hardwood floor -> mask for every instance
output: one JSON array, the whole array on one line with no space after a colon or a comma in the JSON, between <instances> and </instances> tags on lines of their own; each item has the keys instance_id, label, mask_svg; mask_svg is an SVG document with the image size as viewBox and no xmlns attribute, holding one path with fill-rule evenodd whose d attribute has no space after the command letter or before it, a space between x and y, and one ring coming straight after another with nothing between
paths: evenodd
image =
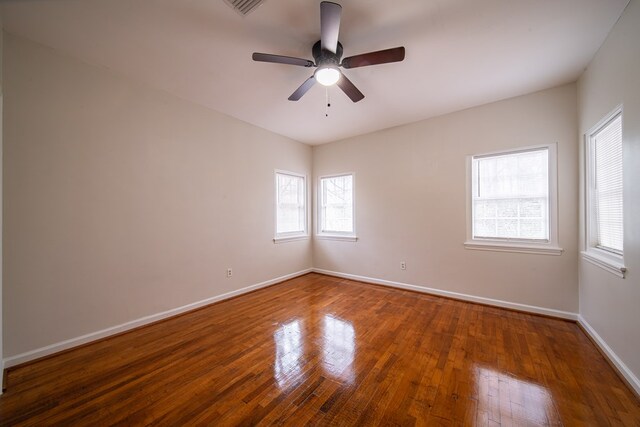
<instances>
[{"instance_id":1,"label":"hardwood floor","mask_svg":"<svg viewBox=\"0 0 640 427\"><path fill-rule=\"evenodd\" d=\"M0 399L0 425L253 425L258 424L333 425L640 425L640 404L576 324L572 323L314 274L308 275L8 371L7 391Z\"/></svg>"}]
</instances>

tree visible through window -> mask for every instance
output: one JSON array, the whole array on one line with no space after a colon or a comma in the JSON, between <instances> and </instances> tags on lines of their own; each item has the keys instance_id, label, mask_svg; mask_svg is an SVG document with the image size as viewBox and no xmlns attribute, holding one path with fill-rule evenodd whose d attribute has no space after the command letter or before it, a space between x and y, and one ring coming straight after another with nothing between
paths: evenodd
<instances>
[{"instance_id":1,"label":"tree visible through window","mask_svg":"<svg viewBox=\"0 0 640 427\"><path fill-rule=\"evenodd\" d=\"M304 176L283 172L276 172L276 236L302 235L306 233L306 188Z\"/></svg>"},{"instance_id":2,"label":"tree visible through window","mask_svg":"<svg viewBox=\"0 0 640 427\"><path fill-rule=\"evenodd\" d=\"M354 234L354 220L353 215L354 211L353 198L353 174L344 175L320 178L320 233L350 234Z\"/></svg>"},{"instance_id":3,"label":"tree visible through window","mask_svg":"<svg viewBox=\"0 0 640 427\"><path fill-rule=\"evenodd\" d=\"M472 226L474 239L498 239L549 242L549 149L545 147L536 149L481 156L474 156L472 160Z\"/></svg>"}]
</instances>

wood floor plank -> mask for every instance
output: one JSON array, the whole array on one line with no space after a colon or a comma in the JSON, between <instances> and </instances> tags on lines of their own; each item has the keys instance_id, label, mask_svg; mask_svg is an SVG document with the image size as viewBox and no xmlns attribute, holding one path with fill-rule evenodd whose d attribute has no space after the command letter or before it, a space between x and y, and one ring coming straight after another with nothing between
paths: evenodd
<instances>
[{"instance_id":1,"label":"wood floor plank","mask_svg":"<svg viewBox=\"0 0 640 427\"><path fill-rule=\"evenodd\" d=\"M640 425L640 402L619 378L582 330L574 323L341 279L314 273L6 371L7 390L0 398L0 425L218 425L502 425Z\"/></svg>"}]
</instances>

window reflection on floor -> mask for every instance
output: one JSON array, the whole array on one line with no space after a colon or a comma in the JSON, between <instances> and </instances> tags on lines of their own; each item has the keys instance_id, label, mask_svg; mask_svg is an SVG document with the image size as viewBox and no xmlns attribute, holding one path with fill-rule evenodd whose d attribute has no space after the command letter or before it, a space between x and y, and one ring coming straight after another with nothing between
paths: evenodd
<instances>
[{"instance_id":1,"label":"window reflection on floor","mask_svg":"<svg viewBox=\"0 0 640 427\"><path fill-rule=\"evenodd\" d=\"M346 383L353 383L355 379L353 365L355 354L355 331L353 325L349 322L326 314L322 319L319 339L314 341L312 345L317 344L324 372L328 376ZM274 376L280 388L287 388L294 384L302 375L304 371L304 365L307 361L305 357L305 352L314 349L305 349L305 338L303 334L311 331L304 331L302 321L294 320L280 326L274 333L275 351Z\"/></svg>"},{"instance_id":2,"label":"window reflection on floor","mask_svg":"<svg viewBox=\"0 0 640 427\"><path fill-rule=\"evenodd\" d=\"M558 422L556 409L554 407L551 393L543 386L511 376L493 369L476 366L474 367L478 401L477 413L480 420L500 422L500 419L494 420L495 416L502 418L502 422L510 421L515 424L549 425Z\"/></svg>"},{"instance_id":3,"label":"window reflection on floor","mask_svg":"<svg viewBox=\"0 0 640 427\"><path fill-rule=\"evenodd\" d=\"M355 378L352 365L355 354L355 331L351 323L343 320L338 319L329 315L325 315L323 319L323 325L322 352L324 369L327 374L349 383L353 382Z\"/></svg>"},{"instance_id":4,"label":"window reflection on floor","mask_svg":"<svg viewBox=\"0 0 640 427\"><path fill-rule=\"evenodd\" d=\"M285 388L294 383L302 372L302 368L304 351L304 343L302 337L301 325L299 320L295 320L283 325L275 331L274 338L276 351L274 367L274 376L278 384L281 388Z\"/></svg>"}]
</instances>

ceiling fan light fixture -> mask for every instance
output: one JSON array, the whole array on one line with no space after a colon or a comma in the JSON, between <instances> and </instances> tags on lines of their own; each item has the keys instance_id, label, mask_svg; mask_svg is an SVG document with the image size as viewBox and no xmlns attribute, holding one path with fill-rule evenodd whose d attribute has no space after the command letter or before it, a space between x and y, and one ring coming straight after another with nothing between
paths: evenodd
<instances>
[{"instance_id":1,"label":"ceiling fan light fixture","mask_svg":"<svg viewBox=\"0 0 640 427\"><path fill-rule=\"evenodd\" d=\"M340 31L341 14L342 6L331 1L320 1L320 23L321 31L320 40L313 44L311 52L315 62L308 59L254 52L252 56L254 61L310 67L316 67L314 74L306 79L289 97L288 101L297 101L314 86L316 82L326 87L336 85L340 88L351 101L355 103L365 98L364 94L341 72L341 68L348 69L403 61L405 56L405 47L399 47L366 53L343 58L343 47L338 38ZM242 2L263 0L224 0Z\"/></svg>"},{"instance_id":2,"label":"ceiling fan light fixture","mask_svg":"<svg viewBox=\"0 0 640 427\"><path fill-rule=\"evenodd\" d=\"M331 66L322 66L317 69L314 74L316 81L322 85L327 86L331 86L337 83L340 78L341 74L337 67Z\"/></svg>"}]
</instances>

